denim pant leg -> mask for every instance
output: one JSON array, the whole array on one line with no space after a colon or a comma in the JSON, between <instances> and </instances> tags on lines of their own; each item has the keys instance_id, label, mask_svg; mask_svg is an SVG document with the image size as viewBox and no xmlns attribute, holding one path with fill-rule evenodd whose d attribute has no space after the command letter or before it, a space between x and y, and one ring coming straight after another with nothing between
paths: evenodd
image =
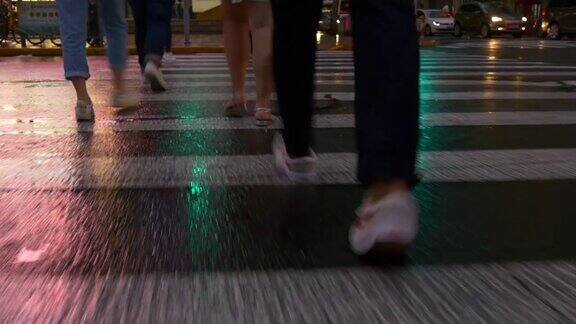
<instances>
[{"instance_id":1,"label":"denim pant leg","mask_svg":"<svg viewBox=\"0 0 576 324\"><path fill-rule=\"evenodd\" d=\"M272 5L274 20L274 69L277 98L284 126L283 135L288 153L294 157L306 156L313 145L312 122L315 62L316 54L316 33L322 5L322 0L304 0L300 1L288 0L272 0Z\"/></svg>"},{"instance_id":2,"label":"denim pant leg","mask_svg":"<svg viewBox=\"0 0 576 324\"><path fill-rule=\"evenodd\" d=\"M147 10L147 0L129 0L135 24L135 40L138 56L138 60L141 70L143 70L145 66L146 62L146 46L147 22L146 18Z\"/></svg>"},{"instance_id":3,"label":"denim pant leg","mask_svg":"<svg viewBox=\"0 0 576 324\"><path fill-rule=\"evenodd\" d=\"M146 60L153 60L155 63L160 64L164 51L167 46L169 40L170 26L170 21L172 13L172 0L145 0L147 3L147 10L146 17L147 23L146 46Z\"/></svg>"},{"instance_id":4,"label":"denim pant leg","mask_svg":"<svg viewBox=\"0 0 576 324\"><path fill-rule=\"evenodd\" d=\"M127 25L125 15L125 2L122 0L100 0L100 15L107 42L107 54L110 68L114 70L120 70L125 68L127 57Z\"/></svg>"},{"instance_id":5,"label":"denim pant leg","mask_svg":"<svg viewBox=\"0 0 576 324\"><path fill-rule=\"evenodd\" d=\"M404 179L412 185L416 184L415 167L416 155L419 133L419 52L414 17L413 0L352 0L351 5L353 24L355 58L356 130L359 155L358 170L359 180L367 186L375 180Z\"/></svg>"},{"instance_id":6,"label":"denim pant leg","mask_svg":"<svg viewBox=\"0 0 576 324\"><path fill-rule=\"evenodd\" d=\"M74 77L79 77L87 79L90 77L86 54L87 20L88 2L84 0L57 0L57 5L60 27L65 75L66 79Z\"/></svg>"}]
</instances>

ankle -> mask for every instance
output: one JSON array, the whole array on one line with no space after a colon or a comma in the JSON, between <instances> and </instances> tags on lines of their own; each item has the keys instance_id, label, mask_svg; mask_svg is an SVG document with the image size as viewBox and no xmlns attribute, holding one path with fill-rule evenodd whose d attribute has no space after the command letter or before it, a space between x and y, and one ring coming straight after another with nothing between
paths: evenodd
<instances>
[{"instance_id":1,"label":"ankle","mask_svg":"<svg viewBox=\"0 0 576 324\"><path fill-rule=\"evenodd\" d=\"M402 192L410 192L410 189L406 180L402 179L391 179L389 180L382 180L374 181L370 187L367 196L370 202L374 203L393 193Z\"/></svg>"}]
</instances>

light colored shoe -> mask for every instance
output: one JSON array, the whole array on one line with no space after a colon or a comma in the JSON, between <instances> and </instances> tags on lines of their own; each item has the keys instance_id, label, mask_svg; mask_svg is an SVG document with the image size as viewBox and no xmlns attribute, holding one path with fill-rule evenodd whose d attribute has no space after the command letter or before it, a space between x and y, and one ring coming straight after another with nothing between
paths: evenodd
<instances>
[{"instance_id":1,"label":"light colored shoe","mask_svg":"<svg viewBox=\"0 0 576 324\"><path fill-rule=\"evenodd\" d=\"M267 108L255 108L255 122L257 126L262 127L267 127L273 124L274 118L272 114L271 109Z\"/></svg>"},{"instance_id":2,"label":"light colored shoe","mask_svg":"<svg viewBox=\"0 0 576 324\"><path fill-rule=\"evenodd\" d=\"M154 63L150 61L145 65L144 75L149 82L152 90L158 92L167 90L167 84L163 77L161 70Z\"/></svg>"},{"instance_id":3,"label":"light colored shoe","mask_svg":"<svg viewBox=\"0 0 576 324\"><path fill-rule=\"evenodd\" d=\"M356 222L350 227L349 237L352 250L359 255L363 255L372 251L382 253L401 254L410 246L417 236L418 228L418 209L411 192L393 192L374 204L366 199L357 211L357 217Z\"/></svg>"},{"instance_id":4,"label":"light colored shoe","mask_svg":"<svg viewBox=\"0 0 576 324\"><path fill-rule=\"evenodd\" d=\"M95 117L94 111L92 103L86 103L82 101L78 101L76 105L75 110L76 119L79 121L94 121Z\"/></svg>"},{"instance_id":5,"label":"light colored shoe","mask_svg":"<svg viewBox=\"0 0 576 324\"><path fill-rule=\"evenodd\" d=\"M232 100L226 104L225 109L225 116L227 117L236 118L240 118L245 116L247 109L246 104L245 102L237 103L236 103Z\"/></svg>"},{"instance_id":6,"label":"light colored shoe","mask_svg":"<svg viewBox=\"0 0 576 324\"><path fill-rule=\"evenodd\" d=\"M317 156L310 148L310 155L305 157L295 158L291 158L288 153L281 133L277 133L273 140L272 149L274 156L276 167L280 173L288 177L292 181L296 183L307 183L315 181L317 178L316 168L317 162Z\"/></svg>"},{"instance_id":7,"label":"light colored shoe","mask_svg":"<svg viewBox=\"0 0 576 324\"><path fill-rule=\"evenodd\" d=\"M118 93L113 95L112 100L112 106L122 109L129 109L138 107L140 103L140 99L138 95L132 94L118 94Z\"/></svg>"}]
</instances>

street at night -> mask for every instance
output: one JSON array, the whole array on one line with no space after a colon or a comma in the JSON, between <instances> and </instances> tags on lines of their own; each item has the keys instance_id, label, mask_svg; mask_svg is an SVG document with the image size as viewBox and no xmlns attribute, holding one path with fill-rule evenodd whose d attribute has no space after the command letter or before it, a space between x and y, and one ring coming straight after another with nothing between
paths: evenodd
<instances>
[{"instance_id":1,"label":"street at night","mask_svg":"<svg viewBox=\"0 0 576 324\"><path fill-rule=\"evenodd\" d=\"M272 134L282 125L278 117L268 129L255 126L253 116L233 119L224 117L223 108L230 95L230 79L224 54L174 55L165 60L162 70L171 87L164 93L154 93L142 81L136 57L129 57L128 88L142 95L139 109L118 111L110 106L111 76L104 56L90 56L91 79L87 82L95 104L96 122L77 122L74 116L75 95L71 84L63 79L61 57L0 57L0 323L156 322L245 323L433 323L564 323L576 321L576 103L576 40L555 41L530 38L457 39L439 36L435 47L421 48L421 134L417 168L422 181L414 191L421 213L419 237L403 258L357 257L350 248L347 234L364 191L356 181L356 144L354 132L354 69L351 51L322 51L318 53L314 128L319 175L313 184L293 185L276 172L271 151ZM247 88L253 97L254 77L249 67Z\"/></svg>"}]
</instances>

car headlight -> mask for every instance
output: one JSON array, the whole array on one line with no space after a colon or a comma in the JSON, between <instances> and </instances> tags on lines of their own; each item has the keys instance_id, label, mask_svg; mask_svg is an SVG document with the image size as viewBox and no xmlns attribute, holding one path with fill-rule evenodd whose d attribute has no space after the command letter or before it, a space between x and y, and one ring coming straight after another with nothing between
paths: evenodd
<instances>
[{"instance_id":1,"label":"car headlight","mask_svg":"<svg viewBox=\"0 0 576 324\"><path fill-rule=\"evenodd\" d=\"M522 21L525 22L529 21L528 20L527 17L522 17Z\"/></svg>"},{"instance_id":2,"label":"car headlight","mask_svg":"<svg viewBox=\"0 0 576 324\"><path fill-rule=\"evenodd\" d=\"M436 22L438 21L434 21L432 22L434 26L440 26L440 23Z\"/></svg>"},{"instance_id":3,"label":"car headlight","mask_svg":"<svg viewBox=\"0 0 576 324\"><path fill-rule=\"evenodd\" d=\"M504 20L500 17L494 16L492 18L491 16L491 21L494 22L501 22Z\"/></svg>"}]
</instances>

